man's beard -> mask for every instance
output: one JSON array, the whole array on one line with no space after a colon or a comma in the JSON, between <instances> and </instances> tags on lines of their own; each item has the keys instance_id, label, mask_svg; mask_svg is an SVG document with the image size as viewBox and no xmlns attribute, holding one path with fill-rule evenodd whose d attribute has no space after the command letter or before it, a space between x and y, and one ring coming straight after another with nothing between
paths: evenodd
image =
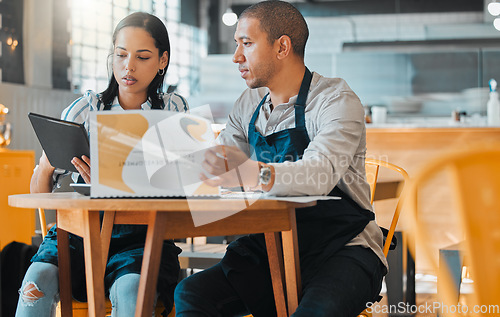
<instances>
[{"instance_id":1,"label":"man's beard","mask_svg":"<svg viewBox=\"0 0 500 317\"><path fill-rule=\"evenodd\" d=\"M267 64L262 64L257 67L257 69L261 69L264 71L261 73L257 74L251 82L247 82L247 86L252 89L254 89L262 87L268 87L269 80L272 76L276 69L274 64L272 63L265 63Z\"/></svg>"}]
</instances>

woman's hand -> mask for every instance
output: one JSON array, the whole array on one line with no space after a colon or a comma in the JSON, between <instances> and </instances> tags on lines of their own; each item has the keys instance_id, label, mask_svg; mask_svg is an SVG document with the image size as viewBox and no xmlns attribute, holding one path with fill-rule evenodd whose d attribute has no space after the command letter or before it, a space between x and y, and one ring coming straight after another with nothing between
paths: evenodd
<instances>
[{"instance_id":1,"label":"woman's hand","mask_svg":"<svg viewBox=\"0 0 500 317\"><path fill-rule=\"evenodd\" d=\"M90 159L86 156L84 154L80 160L78 157L74 157L71 162L75 167L78 171L79 173L87 184L90 184L91 180L90 169Z\"/></svg>"},{"instance_id":2,"label":"woman's hand","mask_svg":"<svg viewBox=\"0 0 500 317\"><path fill-rule=\"evenodd\" d=\"M205 152L205 159L201 166L207 173L216 177L211 177L204 174L200 174L200 179L210 186L217 186L234 187L241 186L245 188L252 188L258 186L259 168L258 162L250 159L248 157L245 153L238 148L233 146L224 146L220 145L211 148Z\"/></svg>"}]
</instances>

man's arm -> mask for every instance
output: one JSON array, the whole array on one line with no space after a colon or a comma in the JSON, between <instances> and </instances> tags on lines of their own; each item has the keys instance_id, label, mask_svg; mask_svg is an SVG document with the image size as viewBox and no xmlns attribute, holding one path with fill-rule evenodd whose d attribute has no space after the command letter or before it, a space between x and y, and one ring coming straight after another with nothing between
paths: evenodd
<instances>
[{"instance_id":1,"label":"man's arm","mask_svg":"<svg viewBox=\"0 0 500 317\"><path fill-rule=\"evenodd\" d=\"M354 177L360 177L364 170L364 164L363 160L365 148L364 137L365 132L364 119L364 111L358 97L351 90L344 90L339 92L333 92L326 98L322 98L321 103L309 108L310 112L307 118L308 133L311 140L302 158L295 162L269 163L274 169L271 181L273 187L266 186L265 190L269 190L271 194L280 195L327 195L348 172ZM230 115L225 129L221 133L218 139L220 144L236 146L247 154L247 160L250 153L248 142L248 123L255 109L252 105L257 102L260 96L249 96L254 90L247 90L236 103ZM252 164L248 161L246 165L252 167L239 170L250 171L244 174L248 177L248 183L254 183L258 181L259 169L255 168L256 164ZM238 158L235 162L229 162L233 167L243 163L242 156L234 152L232 156ZM217 185L223 184L223 180L218 180ZM219 150L219 160L222 155ZM212 159L217 160L215 154Z\"/></svg>"}]
</instances>

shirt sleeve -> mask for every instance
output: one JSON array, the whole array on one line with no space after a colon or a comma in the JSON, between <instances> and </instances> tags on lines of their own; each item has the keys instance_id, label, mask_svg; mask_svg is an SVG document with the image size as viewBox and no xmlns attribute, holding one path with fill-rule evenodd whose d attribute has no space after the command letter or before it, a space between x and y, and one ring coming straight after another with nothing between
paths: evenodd
<instances>
[{"instance_id":1,"label":"shirt sleeve","mask_svg":"<svg viewBox=\"0 0 500 317\"><path fill-rule=\"evenodd\" d=\"M225 128L220 133L217 139L217 143L230 146L236 146L249 156L251 155L250 151L250 147L248 143L248 123L243 120L252 114L245 110L245 104L249 105L252 103L248 100L247 91L238 98L229 115Z\"/></svg>"},{"instance_id":2,"label":"shirt sleeve","mask_svg":"<svg viewBox=\"0 0 500 317\"><path fill-rule=\"evenodd\" d=\"M164 96L165 110L181 112L189 112L189 107L188 103L186 99L180 95L175 93L171 93L169 94L165 94Z\"/></svg>"},{"instance_id":3,"label":"shirt sleeve","mask_svg":"<svg viewBox=\"0 0 500 317\"><path fill-rule=\"evenodd\" d=\"M327 195L344 176L359 153L360 141L365 130L363 109L359 100L355 94L350 92L342 92L324 101L314 120L317 126L317 131L306 149L302 158L294 162L272 163L275 169L275 183L269 193L273 195L289 196L306 195Z\"/></svg>"},{"instance_id":4,"label":"shirt sleeve","mask_svg":"<svg viewBox=\"0 0 500 317\"><path fill-rule=\"evenodd\" d=\"M88 117L91 110L97 109L99 102L99 98L95 92L89 90L84 93L83 96L77 99L71 104L66 108L62 111L61 118L63 120L70 121L78 123L84 123L88 131Z\"/></svg>"},{"instance_id":5,"label":"shirt sleeve","mask_svg":"<svg viewBox=\"0 0 500 317\"><path fill-rule=\"evenodd\" d=\"M251 155L246 132L237 125L238 120L235 116L230 114L225 128L222 130L217 139L217 143L226 145L231 146L236 146L246 154L249 156Z\"/></svg>"}]
</instances>

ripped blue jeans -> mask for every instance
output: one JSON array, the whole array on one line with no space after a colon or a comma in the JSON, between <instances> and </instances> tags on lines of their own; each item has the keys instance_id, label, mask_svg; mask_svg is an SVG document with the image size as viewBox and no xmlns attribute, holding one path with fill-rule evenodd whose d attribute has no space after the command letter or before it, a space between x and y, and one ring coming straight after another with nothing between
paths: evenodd
<instances>
[{"instance_id":1,"label":"ripped blue jeans","mask_svg":"<svg viewBox=\"0 0 500 317\"><path fill-rule=\"evenodd\" d=\"M29 316L46 317L50 317L55 316L56 307L59 300L59 294L58 267L50 263L34 262L30 266L26 273L19 292L19 298L16 313L16 317L25 317ZM122 276L114 282L109 291L109 295L112 306L112 317L121 317L130 316L135 310L136 302L138 291L140 275L135 273L130 273Z\"/></svg>"}]
</instances>

